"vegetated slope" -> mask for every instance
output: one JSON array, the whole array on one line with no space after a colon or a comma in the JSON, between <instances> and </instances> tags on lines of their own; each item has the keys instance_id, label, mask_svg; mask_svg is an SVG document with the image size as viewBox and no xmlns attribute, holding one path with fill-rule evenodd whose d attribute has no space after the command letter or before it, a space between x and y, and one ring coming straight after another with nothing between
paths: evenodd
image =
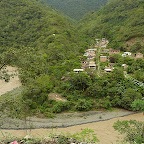
<instances>
[{"instance_id":1,"label":"vegetated slope","mask_svg":"<svg viewBox=\"0 0 144 144\"><path fill-rule=\"evenodd\" d=\"M26 86L25 91L22 98L26 101L28 101L27 106L30 106L30 109L37 109L40 113L45 110L50 105L51 108L54 104L50 104L48 97L49 93L55 90L55 88L60 87L60 82L62 77L66 74L70 72L75 68L80 68L80 59L79 57L87 45L87 42L80 41L79 34L71 24L66 18L50 8L41 4L36 0L1 0L0 3L0 54L0 65L7 64L16 66L21 69L19 69L20 78L23 85ZM7 103L3 103L1 108L1 112L3 106ZM12 103L17 103L14 98ZM13 109L16 113L17 106ZM23 113L24 108L19 114ZM39 110L41 106L43 111ZM10 111L11 109L12 104L10 104ZM20 103L24 102L21 99Z\"/></svg>"},{"instance_id":2,"label":"vegetated slope","mask_svg":"<svg viewBox=\"0 0 144 144\"><path fill-rule=\"evenodd\" d=\"M49 5L65 14L74 19L79 20L87 13L93 11L97 10L99 9L107 3L107 0L42 0L47 3L49 4L47 5Z\"/></svg>"},{"instance_id":3,"label":"vegetated slope","mask_svg":"<svg viewBox=\"0 0 144 144\"><path fill-rule=\"evenodd\" d=\"M0 16L1 20L0 27L0 64L7 63L5 64L16 65L20 70L20 77L22 82L25 87L21 97L18 96L19 102L15 102L16 99L9 94L2 96L5 100L0 106L1 112L4 112L10 110L10 115L18 117L22 115L31 114L28 109L32 110L32 114L38 114L50 117L53 113L57 113L68 110L83 111L87 111L92 109L103 108L108 109L112 107L121 107L127 109L131 109L131 103L136 99L140 99L144 96L144 91L139 88L132 83L125 79L123 71L120 67L115 68L113 72L108 74L104 73L102 77L98 77L96 73L92 71L85 72L77 74L78 73L73 73L73 68L81 68L81 62L86 59L82 56L87 45L87 42L84 35L79 34L69 22L55 11L39 3L35 0L2 0L0 3ZM88 36L92 39L96 38L98 36L105 36L102 27L110 27L109 22L101 24L99 19L102 18L99 16L97 22L94 17L87 18L87 21L83 25L82 31L85 31ZM48 95L51 93L59 93L67 99L65 102L50 100ZM143 59L134 67L143 69ZM113 31L108 30L106 34L108 34L110 40L115 40L111 34ZM124 59L124 63L134 62L130 60ZM100 29L95 29L90 24L96 25ZM98 15L104 12L101 10ZM115 24L111 24L115 29ZM11 96L11 101L7 100ZM117 33L115 32L115 36L117 37ZM107 7L103 9L107 10ZM93 18L93 21L89 18Z\"/></svg>"},{"instance_id":4,"label":"vegetated slope","mask_svg":"<svg viewBox=\"0 0 144 144\"><path fill-rule=\"evenodd\" d=\"M70 71L72 67L75 67L75 63L69 64L67 63L71 63L71 60L77 62L78 60L79 51L81 48L78 41L79 38L78 31L77 34L73 27L70 23L65 17L60 15L55 11L50 8L43 5L34 0L28 1L30 0L2 0L0 3L0 20L1 18L0 27L0 49L1 55L3 52L7 53L7 58L10 58L10 55L14 55L11 57L16 60L12 62L27 71L31 71L32 75L30 74L26 76L35 77L38 75L45 73L54 73L53 69L61 69L62 73L65 73L66 71ZM61 73L57 73L58 76L61 77ZM14 49L9 52L7 51L11 49L10 48Z\"/></svg>"},{"instance_id":5,"label":"vegetated slope","mask_svg":"<svg viewBox=\"0 0 144 144\"><path fill-rule=\"evenodd\" d=\"M96 12L92 14L87 15L87 17L81 21L81 25L80 26L81 30L91 37L104 37L108 38L111 42L111 46L112 45L116 48L121 48L122 44L128 42L129 45L132 46L134 45L136 48L135 42L140 48L141 46L144 41L144 1L140 0L134 1L136 0L122 0L124 1L118 0L114 0L109 3L102 9L98 12Z\"/></svg>"}]
</instances>

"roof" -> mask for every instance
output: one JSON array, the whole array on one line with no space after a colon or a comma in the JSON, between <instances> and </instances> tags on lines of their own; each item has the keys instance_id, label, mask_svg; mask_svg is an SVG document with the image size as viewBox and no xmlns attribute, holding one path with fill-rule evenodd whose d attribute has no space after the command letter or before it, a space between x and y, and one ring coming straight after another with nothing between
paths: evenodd
<instances>
[{"instance_id":1,"label":"roof","mask_svg":"<svg viewBox=\"0 0 144 144\"><path fill-rule=\"evenodd\" d=\"M72 71L84 71L84 69L75 69Z\"/></svg>"}]
</instances>

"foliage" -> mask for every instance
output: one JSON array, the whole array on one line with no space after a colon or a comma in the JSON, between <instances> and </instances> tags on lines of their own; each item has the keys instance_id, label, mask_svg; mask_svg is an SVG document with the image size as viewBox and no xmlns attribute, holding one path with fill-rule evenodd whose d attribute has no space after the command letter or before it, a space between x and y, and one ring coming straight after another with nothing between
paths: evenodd
<instances>
[{"instance_id":1,"label":"foliage","mask_svg":"<svg viewBox=\"0 0 144 144\"><path fill-rule=\"evenodd\" d=\"M86 111L95 108L104 108L108 109L112 107L118 107L127 109L131 109L131 105L135 100L140 99L144 96L144 90L136 86L125 78L121 65L125 63L129 67L125 70L139 81L144 82L144 77L143 73L144 67L144 59L133 59L130 57L123 58L120 54L110 56L110 62L115 62L115 69L110 73L101 73L102 77L97 77L96 72L90 73L92 72L73 73L73 69L81 67L81 63L84 59L83 54L88 45L94 43L96 37L107 37L112 47L116 49L125 50L130 46L123 45L126 41L127 45L132 41L137 43L131 45L133 52L142 51L143 49L143 44L141 44L144 28L142 16L143 8L143 1L139 0L136 1L132 0L127 1L115 0L110 2L98 12L90 14L83 19L77 29L75 27L65 16L63 16L56 11L36 0L2 0L0 3L0 19L2 19L0 26L0 66L10 65L17 66L19 70L19 76L22 83L25 88L23 92L19 94L22 102L18 104L24 103L31 112L36 114L40 113L45 116L53 116L53 113L57 113L70 110ZM67 99L67 102L54 101L49 99L48 94L51 92L58 92ZM16 106L12 107L14 100L8 102L4 100L2 103L3 105L10 104L9 108L13 114L15 108L17 110ZM5 78L5 82L9 80L8 74L1 76L2 72L0 68L0 78ZM100 64L100 66L104 68L108 63ZM3 112L7 109L3 107ZM89 2L84 0L85 4ZM67 4L72 1L68 0ZM17 112L21 113L22 109ZM3 70L3 74L6 74ZM78 2L77 0L73 2Z\"/></svg>"},{"instance_id":2,"label":"foliage","mask_svg":"<svg viewBox=\"0 0 144 144\"><path fill-rule=\"evenodd\" d=\"M94 132L94 130L86 128L87 129L83 129L80 133L76 133L72 135L72 137L79 141L90 143L95 143L99 141L96 136Z\"/></svg>"},{"instance_id":3,"label":"foliage","mask_svg":"<svg viewBox=\"0 0 144 144\"><path fill-rule=\"evenodd\" d=\"M130 108L132 103L135 99L141 99L142 97L141 93L137 92L134 90L130 88L126 90L122 97L121 102L121 106L126 109Z\"/></svg>"},{"instance_id":4,"label":"foliage","mask_svg":"<svg viewBox=\"0 0 144 144\"><path fill-rule=\"evenodd\" d=\"M88 0L90 1L84 0L58 0L60 1L54 0L41 0L44 2L53 7L53 8L58 10L62 12L63 14L67 15L72 18L78 20L82 18L86 13L98 10L99 9L107 3L107 0Z\"/></svg>"},{"instance_id":5,"label":"foliage","mask_svg":"<svg viewBox=\"0 0 144 144\"><path fill-rule=\"evenodd\" d=\"M32 144L48 144L46 143L51 144L67 144L76 143L74 142L79 143L91 143L95 144L99 141L96 136L96 135L92 129L83 129L81 132L72 134L68 133L70 134L62 134L62 133L58 135L59 134L53 133L51 135L51 133L47 136L49 137L43 138L33 138L28 135L29 137L30 138L25 138L27 137L20 139L21 138L12 137L8 137L6 133L3 133L3 135L5 138L5 140L0 140L1 143L9 143L13 141L17 142L21 144L23 143L27 144L25 143Z\"/></svg>"},{"instance_id":6,"label":"foliage","mask_svg":"<svg viewBox=\"0 0 144 144\"><path fill-rule=\"evenodd\" d=\"M76 107L75 105L76 110L81 111L86 111L90 110L93 106L93 102L90 100L83 99L79 99L77 102Z\"/></svg>"},{"instance_id":7,"label":"foliage","mask_svg":"<svg viewBox=\"0 0 144 144\"><path fill-rule=\"evenodd\" d=\"M142 17L143 13L143 10L144 2L140 0L134 1L136 0L128 0L130 1L125 0L121 1L122 0L114 0L112 1L111 1L104 7L99 11L88 15L81 22L78 28L83 32L89 37L94 38L100 37L105 37L110 40L110 44L109 46L116 49L125 50L129 48L136 49L133 47L137 46L136 43L140 41L140 46L136 47L138 48L137 50L141 52L143 51L143 44L142 42L144 30L144 21Z\"/></svg>"},{"instance_id":8,"label":"foliage","mask_svg":"<svg viewBox=\"0 0 144 144\"><path fill-rule=\"evenodd\" d=\"M116 130L120 133L125 135L124 141L125 143L128 142L131 144L136 144L134 143L140 144L144 143L144 122L138 122L134 120L129 120L131 121L117 121L116 124L115 122L113 127L116 129L114 130Z\"/></svg>"},{"instance_id":9,"label":"foliage","mask_svg":"<svg viewBox=\"0 0 144 144\"><path fill-rule=\"evenodd\" d=\"M144 112L144 100L142 100L138 99L140 100L136 100L132 103L131 107L134 109L132 110L140 111Z\"/></svg>"},{"instance_id":10,"label":"foliage","mask_svg":"<svg viewBox=\"0 0 144 144\"><path fill-rule=\"evenodd\" d=\"M55 102L57 103L53 106L52 111L54 113L59 113L67 110L70 109L71 105L70 102L64 102L58 101L60 102Z\"/></svg>"}]
</instances>

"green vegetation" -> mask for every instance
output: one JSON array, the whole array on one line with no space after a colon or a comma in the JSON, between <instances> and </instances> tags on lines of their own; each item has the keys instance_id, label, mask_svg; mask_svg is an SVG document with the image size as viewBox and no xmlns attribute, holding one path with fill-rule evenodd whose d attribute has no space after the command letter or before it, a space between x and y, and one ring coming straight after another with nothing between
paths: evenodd
<instances>
[{"instance_id":1,"label":"green vegetation","mask_svg":"<svg viewBox=\"0 0 144 144\"><path fill-rule=\"evenodd\" d=\"M128 121L117 121L114 125L115 130L116 130L122 134L125 134L124 143L137 144L142 144L144 141L144 122L139 122L132 120Z\"/></svg>"},{"instance_id":2,"label":"green vegetation","mask_svg":"<svg viewBox=\"0 0 144 144\"><path fill-rule=\"evenodd\" d=\"M13 141L22 143L37 144L37 143L42 144L63 144L80 143L91 143L95 144L99 141L96 136L96 135L93 130L89 129L85 128L87 129L83 129L81 132L72 134L68 133L69 134L59 134L59 135L55 133L50 133L47 137L43 138L36 138L28 137L30 138L26 137L21 139L20 138L12 137L8 137L7 134L3 133L3 135L6 139L3 141L0 140L1 143L9 143ZM18 141L15 141L16 140Z\"/></svg>"},{"instance_id":3,"label":"green vegetation","mask_svg":"<svg viewBox=\"0 0 144 144\"><path fill-rule=\"evenodd\" d=\"M79 24L79 29L89 36L90 37L94 39L98 37L105 37L110 40L110 44L109 46L113 48L123 50L123 51L130 48L134 51L139 51L143 53L144 53L144 47L143 43L144 33L144 25L143 12L144 2L141 0L136 0L138 1L132 0L122 0L124 1L118 0L114 0L112 1L111 1L104 7L98 12L93 13L88 15L82 20L80 26Z\"/></svg>"},{"instance_id":4,"label":"green vegetation","mask_svg":"<svg viewBox=\"0 0 144 144\"><path fill-rule=\"evenodd\" d=\"M89 12L90 12L98 10L107 3L107 0L40 0L43 2L48 3L48 5L57 10L58 10L64 14L67 15L73 19L80 20L83 16Z\"/></svg>"},{"instance_id":5,"label":"green vegetation","mask_svg":"<svg viewBox=\"0 0 144 144\"><path fill-rule=\"evenodd\" d=\"M115 129L116 130L120 133L125 135L123 142L125 143L136 144L134 143L139 144L140 144L144 143L144 122L134 121L136 120L131 120L129 121L117 121L116 124L115 122L113 126ZM132 106L133 110L142 111L144 112L144 101L142 100L135 100L132 104Z\"/></svg>"},{"instance_id":6,"label":"green vegetation","mask_svg":"<svg viewBox=\"0 0 144 144\"><path fill-rule=\"evenodd\" d=\"M142 15L143 3L141 0L133 1L135 0L123 1L118 0L110 3L97 13L90 14L82 21L77 30L75 27L67 18L59 14L54 10L49 7L42 4L35 0L2 0L0 3L0 17L2 21L0 24L0 65L11 65L19 68L19 76L24 88L16 97L14 94L9 93L1 97L0 109L4 112L8 112L8 116L24 117L26 113L30 115L36 114L34 115L45 117L53 117L53 113L58 113L66 111L84 111L100 109L109 109L113 107L124 108L130 110L132 109L131 104L136 100L144 97L144 91L143 87L139 87L124 76L124 71L121 66L124 62L128 67L125 71L133 77L142 82L144 82L144 77L143 73L144 67L144 59L139 59L135 60L129 57L124 58L119 55L112 55L111 60L115 65L115 69L110 73L101 72L100 78L95 72L90 71L78 73L71 72L76 68L81 68L81 62L86 59L82 56L88 45L94 43L96 37L106 37L110 39L110 46L113 46L118 49L124 50L125 47L120 47L132 38L136 39L143 36L143 22ZM51 93L60 93L67 101L61 101L51 100L48 95ZM133 51L143 51L143 47L140 42L131 47ZM100 67L105 67L108 63L100 64ZM134 25L133 22L140 22ZM17 109L17 104L21 106ZM78 29L82 31L79 32Z\"/></svg>"}]
</instances>

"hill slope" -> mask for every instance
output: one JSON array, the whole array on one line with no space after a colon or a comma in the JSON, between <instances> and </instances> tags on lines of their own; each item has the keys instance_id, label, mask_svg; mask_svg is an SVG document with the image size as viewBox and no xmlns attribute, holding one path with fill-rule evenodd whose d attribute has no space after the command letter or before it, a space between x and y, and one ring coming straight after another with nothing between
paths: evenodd
<instances>
[{"instance_id":1,"label":"hill slope","mask_svg":"<svg viewBox=\"0 0 144 144\"><path fill-rule=\"evenodd\" d=\"M66 18L50 8L41 4L35 0L10 0L12 1L6 0L2 0L0 3L0 19L2 20L0 24L0 50L1 54L5 52L5 62L7 58L11 58L15 59L11 63L20 67L26 72L25 76L28 78L35 78L39 75L44 74L52 74L60 78L65 72L70 71L78 65L79 65L79 58L78 58L80 50L84 48L80 46L79 34L71 24ZM83 46L86 45L82 43Z\"/></svg>"},{"instance_id":2,"label":"hill slope","mask_svg":"<svg viewBox=\"0 0 144 144\"><path fill-rule=\"evenodd\" d=\"M106 37L110 40L112 45L116 48L121 48L122 44L130 41L134 42L130 45L133 45L138 42L141 42L144 38L144 1L140 0L134 1L136 0L128 0L130 1L125 0L121 1L122 0L116 0L112 1L106 6L98 12L92 13L94 14L89 14L86 18L81 21L80 29L89 36L94 37Z\"/></svg>"},{"instance_id":3,"label":"hill slope","mask_svg":"<svg viewBox=\"0 0 144 144\"><path fill-rule=\"evenodd\" d=\"M99 9L107 3L107 0L42 0L47 3L49 4L47 5L49 5L65 14L66 15L67 15L72 18L78 20L82 18L86 13L97 10Z\"/></svg>"}]
</instances>

